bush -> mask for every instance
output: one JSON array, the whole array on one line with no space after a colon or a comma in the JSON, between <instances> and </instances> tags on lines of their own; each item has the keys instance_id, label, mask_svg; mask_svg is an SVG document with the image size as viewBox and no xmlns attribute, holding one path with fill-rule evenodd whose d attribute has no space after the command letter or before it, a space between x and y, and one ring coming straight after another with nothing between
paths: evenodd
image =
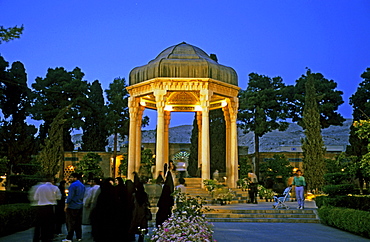
<instances>
[{"instance_id":1,"label":"bush","mask_svg":"<svg viewBox=\"0 0 370 242\"><path fill-rule=\"evenodd\" d=\"M342 184L338 185L327 185L323 187L324 194L325 193L329 195L329 196L342 195L352 194L354 191L354 185L352 184Z\"/></svg>"},{"instance_id":2,"label":"bush","mask_svg":"<svg viewBox=\"0 0 370 242\"><path fill-rule=\"evenodd\" d=\"M365 237L370 238L370 212L355 210L356 209L340 208L324 206L320 208L319 207L318 212L319 216L322 223L346 231Z\"/></svg>"},{"instance_id":3,"label":"bush","mask_svg":"<svg viewBox=\"0 0 370 242\"><path fill-rule=\"evenodd\" d=\"M29 203L28 196L28 192L20 191L0 191L0 205L8 204L21 203Z\"/></svg>"},{"instance_id":4,"label":"bush","mask_svg":"<svg viewBox=\"0 0 370 242\"><path fill-rule=\"evenodd\" d=\"M0 205L0 236L3 236L28 229L32 227L35 216L35 209L28 204L19 203L19 204Z\"/></svg>"},{"instance_id":5,"label":"bush","mask_svg":"<svg viewBox=\"0 0 370 242\"><path fill-rule=\"evenodd\" d=\"M349 182L351 177L348 173L341 172L338 172L334 173L326 173L324 176L325 181L329 184L333 184L333 185L337 184L341 184L348 183Z\"/></svg>"},{"instance_id":6,"label":"bush","mask_svg":"<svg viewBox=\"0 0 370 242\"><path fill-rule=\"evenodd\" d=\"M320 208L324 206L328 206L339 207L356 209L366 211L370 211L370 196L339 196L335 197L321 196L317 196L315 199L316 205Z\"/></svg>"},{"instance_id":7,"label":"bush","mask_svg":"<svg viewBox=\"0 0 370 242\"><path fill-rule=\"evenodd\" d=\"M12 185L16 185L18 190L28 191L31 187L35 185L43 179L42 177L34 175L10 175L9 178Z\"/></svg>"}]
</instances>

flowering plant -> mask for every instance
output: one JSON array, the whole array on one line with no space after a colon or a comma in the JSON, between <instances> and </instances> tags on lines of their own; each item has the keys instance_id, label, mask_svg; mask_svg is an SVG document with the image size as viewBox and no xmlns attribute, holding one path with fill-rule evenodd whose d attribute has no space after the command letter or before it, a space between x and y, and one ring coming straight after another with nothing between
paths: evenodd
<instances>
[{"instance_id":1,"label":"flowering plant","mask_svg":"<svg viewBox=\"0 0 370 242\"><path fill-rule=\"evenodd\" d=\"M171 194L174 196L175 200L175 206L173 210L173 213L178 215L191 216L200 216L205 212L210 211L209 207L204 206L206 203L205 199L199 196L194 197L188 196L190 195L185 194L178 190L176 190Z\"/></svg>"},{"instance_id":2,"label":"flowering plant","mask_svg":"<svg viewBox=\"0 0 370 242\"><path fill-rule=\"evenodd\" d=\"M197 216L189 216L191 217L176 214L174 213L171 217L162 224L162 226L157 229L155 229L150 241L155 242L170 242L174 241L183 242L208 242L215 241L212 238L213 232L212 227L214 226L205 219L205 215Z\"/></svg>"},{"instance_id":3,"label":"flowering plant","mask_svg":"<svg viewBox=\"0 0 370 242\"><path fill-rule=\"evenodd\" d=\"M235 194L231 189L225 188L220 188L218 189L213 191L213 194L212 194L215 200L216 199L226 201L231 201L234 197L235 199Z\"/></svg>"},{"instance_id":4,"label":"flowering plant","mask_svg":"<svg viewBox=\"0 0 370 242\"><path fill-rule=\"evenodd\" d=\"M237 182L238 187L242 189L243 190L247 190L249 186L250 182L249 178L242 178L244 179L239 179Z\"/></svg>"}]
</instances>

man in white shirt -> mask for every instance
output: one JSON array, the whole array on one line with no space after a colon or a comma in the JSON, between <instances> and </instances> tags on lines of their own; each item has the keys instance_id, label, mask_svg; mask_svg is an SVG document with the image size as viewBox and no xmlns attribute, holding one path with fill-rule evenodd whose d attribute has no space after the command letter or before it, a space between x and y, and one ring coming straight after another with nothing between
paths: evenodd
<instances>
[{"instance_id":1,"label":"man in white shirt","mask_svg":"<svg viewBox=\"0 0 370 242\"><path fill-rule=\"evenodd\" d=\"M52 177L48 178L44 184L39 185L35 191L33 198L34 204L37 209L36 216L36 222L33 241L35 242L37 241L48 242L53 240L53 234L55 222L54 206L57 204L57 200L61 200L61 194L59 188L51 183L54 179Z\"/></svg>"}]
</instances>

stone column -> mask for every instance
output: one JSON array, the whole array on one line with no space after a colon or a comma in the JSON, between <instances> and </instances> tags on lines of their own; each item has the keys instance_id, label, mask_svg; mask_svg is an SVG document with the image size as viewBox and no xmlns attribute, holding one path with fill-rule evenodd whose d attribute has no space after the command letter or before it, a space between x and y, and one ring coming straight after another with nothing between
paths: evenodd
<instances>
[{"instance_id":1,"label":"stone column","mask_svg":"<svg viewBox=\"0 0 370 242\"><path fill-rule=\"evenodd\" d=\"M237 126L236 122L237 118L238 106L238 99L239 98L235 97L231 100L230 104L231 104L229 109L230 115L230 128L231 148L230 146L231 154L231 177L229 180L229 187L234 188L236 187L236 182L238 179L238 141Z\"/></svg>"},{"instance_id":2,"label":"stone column","mask_svg":"<svg viewBox=\"0 0 370 242\"><path fill-rule=\"evenodd\" d=\"M164 128L164 163L168 163L169 159L169 128L171 116L171 112L169 111L165 111L164 114L164 123L165 121Z\"/></svg>"},{"instance_id":3,"label":"stone column","mask_svg":"<svg viewBox=\"0 0 370 242\"><path fill-rule=\"evenodd\" d=\"M139 106L137 110L138 110L137 116L136 127L136 136L135 141L136 145L135 164L135 171L138 173L141 165L141 131L142 121L142 117L145 107L141 106Z\"/></svg>"},{"instance_id":4,"label":"stone column","mask_svg":"<svg viewBox=\"0 0 370 242\"><path fill-rule=\"evenodd\" d=\"M202 136L202 114L201 112L197 112L197 117L198 133L198 164L197 168L199 168L202 163L202 144L201 140ZM201 169L200 171L199 170L201 176Z\"/></svg>"},{"instance_id":5,"label":"stone column","mask_svg":"<svg viewBox=\"0 0 370 242\"><path fill-rule=\"evenodd\" d=\"M159 171L163 170L165 161L164 157L165 153L165 147L164 149L165 144L164 129L165 129L164 114L165 98L166 90L162 90L158 89L154 91L154 95L156 99L157 115L157 128L156 149L156 163L155 174L157 175Z\"/></svg>"},{"instance_id":6,"label":"stone column","mask_svg":"<svg viewBox=\"0 0 370 242\"><path fill-rule=\"evenodd\" d=\"M223 108L224 118L225 118L226 134L226 168L227 186L229 183L229 181L232 173L231 172L232 167L231 162L231 140L230 115L228 108L230 108L227 106Z\"/></svg>"},{"instance_id":7,"label":"stone column","mask_svg":"<svg viewBox=\"0 0 370 242\"><path fill-rule=\"evenodd\" d=\"M209 100L211 99L212 93L212 92L206 89L202 89L200 92L200 102L202 110L202 130L201 139L202 145L201 143L202 151L202 180L206 179L210 179L210 148L209 127ZM203 188L203 184L202 182L202 186Z\"/></svg>"},{"instance_id":8,"label":"stone column","mask_svg":"<svg viewBox=\"0 0 370 242\"><path fill-rule=\"evenodd\" d=\"M135 171L136 156L135 155L136 149L136 145L137 145L136 141L137 133L136 135L137 123L138 103L138 102L135 97L130 96L128 99L129 113L130 117L129 132L129 137L128 158L128 173L127 175L128 179L133 179L134 177L132 173Z\"/></svg>"}]
</instances>

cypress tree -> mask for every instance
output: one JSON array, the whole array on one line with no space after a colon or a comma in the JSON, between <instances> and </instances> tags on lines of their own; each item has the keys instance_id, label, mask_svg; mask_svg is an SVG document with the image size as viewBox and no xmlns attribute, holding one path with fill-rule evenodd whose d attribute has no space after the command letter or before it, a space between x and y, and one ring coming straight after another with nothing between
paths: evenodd
<instances>
[{"instance_id":1,"label":"cypress tree","mask_svg":"<svg viewBox=\"0 0 370 242\"><path fill-rule=\"evenodd\" d=\"M305 98L305 102L302 121L304 126L305 137L302 141L302 146L304 158L303 157L304 167L304 175L307 183L308 189L314 191L320 190L324 183L324 176L326 167L324 158L325 148L321 133L320 116L318 105L318 96L316 92L314 78L309 69L306 74L307 75L306 79L307 79L305 86L306 93Z\"/></svg>"},{"instance_id":2,"label":"cypress tree","mask_svg":"<svg viewBox=\"0 0 370 242\"><path fill-rule=\"evenodd\" d=\"M63 143L64 123L67 121L64 118L64 116L71 106L69 106L59 111L50 126L49 133L48 131L48 136L45 140L45 145L42 145L42 149L37 157L37 158L40 163L42 167L42 172L44 176L55 176L58 172L60 168L63 168L62 164L64 160L64 147ZM63 172L60 174L63 175Z\"/></svg>"},{"instance_id":3,"label":"cypress tree","mask_svg":"<svg viewBox=\"0 0 370 242\"><path fill-rule=\"evenodd\" d=\"M195 112L195 116L193 122L193 127L190 142L191 140L190 153L188 161L188 168L187 170L190 176L195 177L199 174L197 174L198 166L198 130L197 117L196 119L197 114Z\"/></svg>"},{"instance_id":4,"label":"cypress tree","mask_svg":"<svg viewBox=\"0 0 370 242\"><path fill-rule=\"evenodd\" d=\"M107 108L104 103L103 91L100 84L97 80L92 83L90 87L90 91L88 95L88 103L85 107L84 113L85 119L84 123L82 127L83 131L82 142L83 140L82 150L89 151L104 151L107 144L108 130L106 124L106 120Z\"/></svg>"}]
</instances>

